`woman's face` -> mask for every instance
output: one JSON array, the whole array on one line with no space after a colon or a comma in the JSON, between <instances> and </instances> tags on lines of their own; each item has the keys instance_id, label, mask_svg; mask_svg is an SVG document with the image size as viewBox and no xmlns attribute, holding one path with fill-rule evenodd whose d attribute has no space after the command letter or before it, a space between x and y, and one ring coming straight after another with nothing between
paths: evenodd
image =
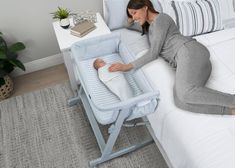
<instances>
[{"instance_id":1,"label":"woman's face","mask_svg":"<svg viewBox=\"0 0 235 168\"><path fill-rule=\"evenodd\" d=\"M144 7L139 9L129 9L128 7L128 11L130 15L131 15L133 20L137 22L141 25L142 25L146 22L147 18L147 6Z\"/></svg>"}]
</instances>

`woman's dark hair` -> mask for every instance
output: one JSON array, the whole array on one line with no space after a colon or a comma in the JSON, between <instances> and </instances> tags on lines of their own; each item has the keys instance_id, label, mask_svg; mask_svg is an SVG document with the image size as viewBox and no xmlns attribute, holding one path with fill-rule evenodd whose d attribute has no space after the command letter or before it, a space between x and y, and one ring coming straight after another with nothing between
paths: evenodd
<instances>
[{"instance_id":1,"label":"woman's dark hair","mask_svg":"<svg viewBox=\"0 0 235 168\"><path fill-rule=\"evenodd\" d=\"M129 14L128 9L133 9L137 10L143 8L145 6L147 6L149 11L151 11L153 13L160 13L158 12L154 9L154 7L151 1L149 0L130 0L127 6L126 11L128 17L131 18L133 17ZM145 22L142 26L142 35L143 35L147 32L148 32L149 27L149 23L147 22Z\"/></svg>"}]
</instances>

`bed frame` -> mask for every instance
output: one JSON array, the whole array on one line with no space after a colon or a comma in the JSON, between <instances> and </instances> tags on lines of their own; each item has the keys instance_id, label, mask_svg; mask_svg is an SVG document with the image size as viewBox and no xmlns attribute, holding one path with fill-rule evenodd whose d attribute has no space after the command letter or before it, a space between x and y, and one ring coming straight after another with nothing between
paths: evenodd
<instances>
[{"instance_id":1,"label":"bed frame","mask_svg":"<svg viewBox=\"0 0 235 168\"><path fill-rule=\"evenodd\" d=\"M166 163L169 168L174 168L167 155L165 151L159 141L155 135L153 128L152 129L151 124L147 124L146 126L149 132L157 146L164 159ZM148 122L149 123L148 119L146 118L148 117L142 117L144 121L144 122Z\"/></svg>"}]
</instances>

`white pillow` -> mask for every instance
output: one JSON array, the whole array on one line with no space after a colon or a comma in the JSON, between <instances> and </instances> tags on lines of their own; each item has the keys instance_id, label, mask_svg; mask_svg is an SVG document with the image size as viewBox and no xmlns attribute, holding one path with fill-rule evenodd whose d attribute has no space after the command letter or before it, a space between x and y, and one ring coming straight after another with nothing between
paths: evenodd
<instances>
[{"instance_id":1,"label":"white pillow","mask_svg":"<svg viewBox=\"0 0 235 168\"><path fill-rule=\"evenodd\" d=\"M225 28L234 28L235 26L235 0L222 0L224 1L220 1L221 6L222 16L223 23Z\"/></svg>"},{"instance_id":2,"label":"white pillow","mask_svg":"<svg viewBox=\"0 0 235 168\"><path fill-rule=\"evenodd\" d=\"M108 26L111 30L113 30L125 27L127 26L127 19L126 8L129 1L130 0L103 0L104 16L105 21ZM158 1L159 0L151 0L153 3L155 9L160 12L162 11L160 4ZM136 25L132 27L134 29L141 30L141 26L140 25Z\"/></svg>"},{"instance_id":3,"label":"white pillow","mask_svg":"<svg viewBox=\"0 0 235 168\"><path fill-rule=\"evenodd\" d=\"M229 19L235 19L235 0L224 0L227 1L229 8ZM221 3L223 3L222 0Z\"/></svg>"},{"instance_id":4,"label":"white pillow","mask_svg":"<svg viewBox=\"0 0 235 168\"><path fill-rule=\"evenodd\" d=\"M173 8L175 13L176 23L181 33L186 36L192 36L202 34L219 30L223 29L220 7L218 0L198 0L194 2L188 1L175 1L173 0L171 4Z\"/></svg>"}]
</instances>

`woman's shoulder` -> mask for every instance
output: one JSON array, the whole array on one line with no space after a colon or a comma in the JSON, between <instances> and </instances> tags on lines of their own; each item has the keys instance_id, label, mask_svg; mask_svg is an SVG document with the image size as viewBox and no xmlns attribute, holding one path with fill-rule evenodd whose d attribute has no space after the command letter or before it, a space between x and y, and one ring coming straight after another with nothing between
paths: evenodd
<instances>
[{"instance_id":1,"label":"woman's shoulder","mask_svg":"<svg viewBox=\"0 0 235 168\"><path fill-rule=\"evenodd\" d=\"M159 13L156 18L153 25L155 26L153 27L158 26L166 26L169 25L167 26L171 25L172 22L174 22L172 18L167 14L163 13Z\"/></svg>"},{"instance_id":2,"label":"woman's shoulder","mask_svg":"<svg viewBox=\"0 0 235 168\"><path fill-rule=\"evenodd\" d=\"M169 21L173 21L173 20L170 15L169 15L165 13L159 13L158 16L159 18L168 20Z\"/></svg>"}]
</instances>

